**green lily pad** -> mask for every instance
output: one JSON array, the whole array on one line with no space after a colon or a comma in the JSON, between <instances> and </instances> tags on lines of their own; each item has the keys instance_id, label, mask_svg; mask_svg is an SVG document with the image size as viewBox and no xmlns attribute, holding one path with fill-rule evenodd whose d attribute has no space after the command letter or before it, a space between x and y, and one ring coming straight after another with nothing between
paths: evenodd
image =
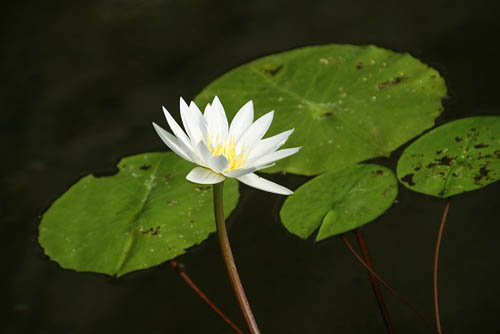
<instances>
[{"instance_id":1,"label":"green lily pad","mask_svg":"<svg viewBox=\"0 0 500 334\"><path fill-rule=\"evenodd\" d=\"M69 190L56 200L43 216L40 226L39 241L48 256L65 268L81 271L88 271L120 276L132 271L151 267L184 253L186 249L205 240L215 230L211 186L191 184L184 177L194 166L171 153L147 153L122 159L118 165L119 172L113 176L105 177L86 176L73 185ZM229 180L225 184L224 206L226 217L235 207L239 197L237 181Z\"/></svg>"},{"instance_id":2,"label":"green lily pad","mask_svg":"<svg viewBox=\"0 0 500 334\"><path fill-rule=\"evenodd\" d=\"M414 142L404 151L398 162L397 171L398 178L404 186L414 191L438 197L445 198L468 191L478 189L498 180L500 176L500 117L489 116L460 119L446 124L431 131Z\"/></svg>"},{"instance_id":3,"label":"green lily pad","mask_svg":"<svg viewBox=\"0 0 500 334\"><path fill-rule=\"evenodd\" d=\"M207 86L194 100L202 108L217 95L224 105L228 115L231 119L241 106L250 99L254 101L256 117L275 109L275 119L269 131L269 136L292 128L296 129L287 144L291 147L302 146L300 153L278 162L275 166L264 171L268 173L282 171L306 175L314 175L331 169L354 164L373 157L387 156L398 147L434 125L434 120L442 111L441 101L446 94L446 87L438 72L408 54L401 54L373 46L327 45L302 48L261 58L230 71Z\"/></svg>"},{"instance_id":4,"label":"green lily pad","mask_svg":"<svg viewBox=\"0 0 500 334\"><path fill-rule=\"evenodd\" d=\"M281 220L288 231L302 238L307 238L319 227L319 231L316 237L316 242L329 237L349 231L374 220L391 206L398 193L398 184L395 175L385 167L373 164L358 164L323 174L306 183L297 189L293 195L287 198L280 212Z\"/></svg>"}]
</instances>

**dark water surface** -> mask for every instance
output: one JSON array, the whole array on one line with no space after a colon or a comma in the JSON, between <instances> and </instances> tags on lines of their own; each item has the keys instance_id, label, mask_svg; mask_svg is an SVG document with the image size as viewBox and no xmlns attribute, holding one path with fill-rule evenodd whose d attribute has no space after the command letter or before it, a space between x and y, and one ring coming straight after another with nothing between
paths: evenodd
<instances>
[{"instance_id":1,"label":"dark water surface","mask_svg":"<svg viewBox=\"0 0 500 334\"><path fill-rule=\"evenodd\" d=\"M286 1L192 1L142 0L88 1L13 1L2 6L2 41L1 139L0 190L2 266L1 333L233 333L192 292L167 264L116 279L96 274L64 270L47 258L37 243L39 217L51 202L82 176L90 172L111 170L121 156L165 149L150 125L152 121L163 123L161 104L176 112L180 95L190 100L212 80L233 67L263 55L300 46L322 43L374 44L413 55L439 70L447 82L450 97L440 123L471 115L499 115L499 86L498 5L494 2L417 1L309 1L301 3ZM291 236L280 224L278 214L283 198L241 186L241 203L230 219L230 235L242 279L263 333L386 333L367 276L338 238L317 244ZM500 230L498 211L500 182L453 199L441 255L440 282L443 333L499 333L498 237ZM377 271L432 319L432 261L435 238L444 202L402 189L394 207L364 230ZM242 326L214 237L182 258L190 275L225 312ZM389 294L385 296L398 333L430 333L423 324ZM296 188L304 178L275 175L275 180ZM393 168L401 149L390 158L377 161Z\"/></svg>"}]
</instances>

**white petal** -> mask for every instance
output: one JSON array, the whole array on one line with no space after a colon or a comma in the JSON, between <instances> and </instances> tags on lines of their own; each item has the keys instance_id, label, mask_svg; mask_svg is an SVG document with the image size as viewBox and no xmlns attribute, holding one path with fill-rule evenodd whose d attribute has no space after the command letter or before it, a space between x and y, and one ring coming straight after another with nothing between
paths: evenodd
<instances>
[{"instance_id":1,"label":"white petal","mask_svg":"<svg viewBox=\"0 0 500 334\"><path fill-rule=\"evenodd\" d=\"M207 135L207 127L206 122L200 110L193 100L190 104L189 106L192 115L197 115L194 117L196 117L199 123L199 128L201 133L201 137L205 142Z\"/></svg>"},{"instance_id":2,"label":"white petal","mask_svg":"<svg viewBox=\"0 0 500 334\"><path fill-rule=\"evenodd\" d=\"M254 116L253 102L250 99L250 101L240 108L240 109L234 117L231 123L229 131L229 136L233 138L236 142L252 124Z\"/></svg>"},{"instance_id":3,"label":"white petal","mask_svg":"<svg viewBox=\"0 0 500 334\"><path fill-rule=\"evenodd\" d=\"M244 168L226 172L222 174L224 175L231 178L237 178L243 176L243 175L251 173L257 170L257 168L253 167L249 168Z\"/></svg>"},{"instance_id":4,"label":"white petal","mask_svg":"<svg viewBox=\"0 0 500 334\"><path fill-rule=\"evenodd\" d=\"M205 108L204 111L203 116L204 114L205 119L208 120L207 118L209 113L210 113L211 109L211 105L212 104L208 103Z\"/></svg>"},{"instance_id":5,"label":"white petal","mask_svg":"<svg viewBox=\"0 0 500 334\"><path fill-rule=\"evenodd\" d=\"M212 106L209 102L205 108L205 112L203 114L203 118L205 118L205 121L207 125L207 132L209 136L210 134L210 141L213 146L217 146L217 143L213 142L216 140L217 126L217 124L213 110Z\"/></svg>"},{"instance_id":6,"label":"white petal","mask_svg":"<svg viewBox=\"0 0 500 334\"><path fill-rule=\"evenodd\" d=\"M205 109L204 116L204 117L206 124L207 129L207 133L210 137L210 145L213 147L217 147L221 142L221 137L219 134L219 127L216 114L212 105L208 104Z\"/></svg>"},{"instance_id":7,"label":"white petal","mask_svg":"<svg viewBox=\"0 0 500 334\"><path fill-rule=\"evenodd\" d=\"M204 167L211 168L210 166L210 162L213 158L213 156L209 150L208 149L206 145L203 141L200 141L195 147L197 153L202 161L201 163Z\"/></svg>"},{"instance_id":8,"label":"white petal","mask_svg":"<svg viewBox=\"0 0 500 334\"><path fill-rule=\"evenodd\" d=\"M285 195L289 195L293 193L292 191L287 188L265 179L260 177L253 173L249 173L237 178L241 182L249 186L265 191L273 193Z\"/></svg>"},{"instance_id":9,"label":"white petal","mask_svg":"<svg viewBox=\"0 0 500 334\"><path fill-rule=\"evenodd\" d=\"M223 107L218 97L216 95L211 105L212 109L213 117L216 123L217 133L213 135L216 136L218 135L221 141L225 141L228 135L228 123L226 115Z\"/></svg>"},{"instance_id":10,"label":"white petal","mask_svg":"<svg viewBox=\"0 0 500 334\"><path fill-rule=\"evenodd\" d=\"M199 110L194 109L190 109L186 103L181 96L180 101L180 111L183 124L186 131L192 143L196 143L203 139L201 128L204 126L204 120Z\"/></svg>"},{"instance_id":11,"label":"white petal","mask_svg":"<svg viewBox=\"0 0 500 334\"><path fill-rule=\"evenodd\" d=\"M165 107L163 107L163 111L166 119L174 135L186 146L192 149L192 146L189 139L185 133L170 114Z\"/></svg>"},{"instance_id":12,"label":"white petal","mask_svg":"<svg viewBox=\"0 0 500 334\"><path fill-rule=\"evenodd\" d=\"M287 157L296 153L300 150L301 147L298 147L294 148L289 148L280 150L269 154L264 156L256 161L255 164L262 165L268 164L273 162Z\"/></svg>"},{"instance_id":13,"label":"white petal","mask_svg":"<svg viewBox=\"0 0 500 334\"><path fill-rule=\"evenodd\" d=\"M248 150L253 148L262 138L269 128L273 119L274 111L271 111L258 119L250 126L240 138L238 142L237 147L244 147Z\"/></svg>"},{"instance_id":14,"label":"white petal","mask_svg":"<svg viewBox=\"0 0 500 334\"><path fill-rule=\"evenodd\" d=\"M191 111L201 115L201 111L198 107L194 101L191 101L189 105L189 108Z\"/></svg>"},{"instance_id":15,"label":"white petal","mask_svg":"<svg viewBox=\"0 0 500 334\"><path fill-rule=\"evenodd\" d=\"M293 133L294 129L289 130L271 137L261 140L255 147L251 152L248 158L249 162L254 161L266 155L275 151L283 145L287 140L292 133Z\"/></svg>"},{"instance_id":16,"label":"white petal","mask_svg":"<svg viewBox=\"0 0 500 334\"><path fill-rule=\"evenodd\" d=\"M256 171L257 170L260 170L268 168L273 166L277 164L275 163L269 163L271 164L263 165L255 166Z\"/></svg>"},{"instance_id":17,"label":"white petal","mask_svg":"<svg viewBox=\"0 0 500 334\"><path fill-rule=\"evenodd\" d=\"M208 161L209 167L213 170L218 173L220 173L227 169L229 167L229 163L227 159L224 155L220 155L218 156L214 156Z\"/></svg>"},{"instance_id":18,"label":"white petal","mask_svg":"<svg viewBox=\"0 0 500 334\"><path fill-rule=\"evenodd\" d=\"M159 126L155 123L153 123L154 128L164 143L175 153L180 156L187 161L194 162L192 158L191 159L192 154L187 147L186 147L174 136Z\"/></svg>"},{"instance_id":19,"label":"white petal","mask_svg":"<svg viewBox=\"0 0 500 334\"><path fill-rule=\"evenodd\" d=\"M214 184L219 183L225 180L225 177L210 170L202 167L195 167L186 177L187 180L193 182L193 183L204 184Z\"/></svg>"}]
</instances>

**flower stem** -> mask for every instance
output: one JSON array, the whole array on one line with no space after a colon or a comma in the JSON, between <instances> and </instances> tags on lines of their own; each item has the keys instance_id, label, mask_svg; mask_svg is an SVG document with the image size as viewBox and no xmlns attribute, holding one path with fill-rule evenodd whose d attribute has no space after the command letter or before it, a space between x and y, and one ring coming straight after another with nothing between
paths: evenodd
<instances>
[{"instance_id":1,"label":"flower stem","mask_svg":"<svg viewBox=\"0 0 500 334\"><path fill-rule=\"evenodd\" d=\"M369 271L369 274L371 285L377 299L378 305L387 329L390 334L394 333L393 327L387 307L384 301L383 295L379 285L375 276ZM359 228L356 231L357 240L363 255L363 257L367 265L372 269L374 269L373 263L371 261L367 245L362 232Z\"/></svg>"},{"instance_id":2,"label":"flower stem","mask_svg":"<svg viewBox=\"0 0 500 334\"><path fill-rule=\"evenodd\" d=\"M441 328L440 317L439 313L438 292L438 271L439 253L441 241L449 209L450 205L450 198L446 202L440 225L436 243L436 246L434 258L433 280L434 294L434 305L436 321L436 328L438 333L440 334L442 333Z\"/></svg>"},{"instance_id":3,"label":"flower stem","mask_svg":"<svg viewBox=\"0 0 500 334\"><path fill-rule=\"evenodd\" d=\"M223 182L213 185L214 211L218 236L220 246L223 258L229 278L232 287L240 309L250 333L251 334L261 334L254 316L252 312L244 290L239 277L232 253L227 233L224 216L223 207Z\"/></svg>"},{"instance_id":4,"label":"flower stem","mask_svg":"<svg viewBox=\"0 0 500 334\"><path fill-rule=\"evenodd\" d=\"M227 324L238 334L244 334L242 330L235 325L211 300L205 295L191 279L184 270L183 265L174 260L169 261L171 267L173 268L191 289L211 308L223 321Z\"/></svg>"}]
</instances>

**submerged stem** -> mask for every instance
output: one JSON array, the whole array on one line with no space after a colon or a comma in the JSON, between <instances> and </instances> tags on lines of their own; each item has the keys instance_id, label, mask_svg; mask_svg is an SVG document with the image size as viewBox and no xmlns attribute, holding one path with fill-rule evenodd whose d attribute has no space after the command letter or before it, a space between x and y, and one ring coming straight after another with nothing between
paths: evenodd
<instances>
[{"instance_id":1,"label":"submerged stem","mask_svg":"<svg viewBox=\"0 0 500 334\"><path fill-rule=\"evenodd\" d=\"M183 266L178 263L178 262L174 260L170 260L169 262L172 268L177 271L179 275L185 282L215 313L227 324L238 334L243 334L243 331L234 324L215 304L204 294L185 272Z\"/></svg>"},{"instance_id":2,"label":"submerged stem","mask_svg":"<svg viewBox=\"0 0 500 334\"><path fill-rule=\"evenodd\" d=\"M394 329L391 321L388 309L384 301L383 295L379 285L376 278L371 271L368 271L372 288L377 299L378 305L385 324L388 331L388 333L394 333ZM356 232L357 239L365 261L367 265L373 270L374 268L373 264L371 261L368 248L362 232L359 228Z\"/></svg>"},{"instance_id":3,"label":"submerged stem","mask_svg":"<svg viewBox=\"0 0 500 334\"><path fill-rule=\"evenodd\" d=\"M417 317L423 321L434 333L437 333L432 323L428 322L421 312L399 293L395 290L385 281L366 263L364 261L359 254L358 254L344 234L339 235L349 250L360 263L390 292L395 296L411 310L415 313Z\"/></svg>"},{"instance_id":4,"label":"submerged stem","mask_svg":"<svg viewBox=\"0 0 500 334\"><path fill-rule=\"evenodd\" d=\"M231 285L235 294L241 312L244 318L246 324L249 330L250 334L261 334L254 316L252 312L244 290L239 277L232 253L227 233L224 216L223 207L223 182L213 185L214 205L214 211L218 236L220 246L223 258Z\"/></svg>"},{"instance_id":5,"label":"submerged stem","mask_svg":"<svg viewBox=\"0 0 500 334\"><path fill-rule=\"evenodd\" d=\"M450 205L450 198L446 202L440 225L436 243L436 246L434 258L433 278L434 298L434 305L436 321L436 328L438 333L442 334L441 327L439 310L438 295L438 271L439 253L441 241Z\"/></svg>"}]
</instances>

